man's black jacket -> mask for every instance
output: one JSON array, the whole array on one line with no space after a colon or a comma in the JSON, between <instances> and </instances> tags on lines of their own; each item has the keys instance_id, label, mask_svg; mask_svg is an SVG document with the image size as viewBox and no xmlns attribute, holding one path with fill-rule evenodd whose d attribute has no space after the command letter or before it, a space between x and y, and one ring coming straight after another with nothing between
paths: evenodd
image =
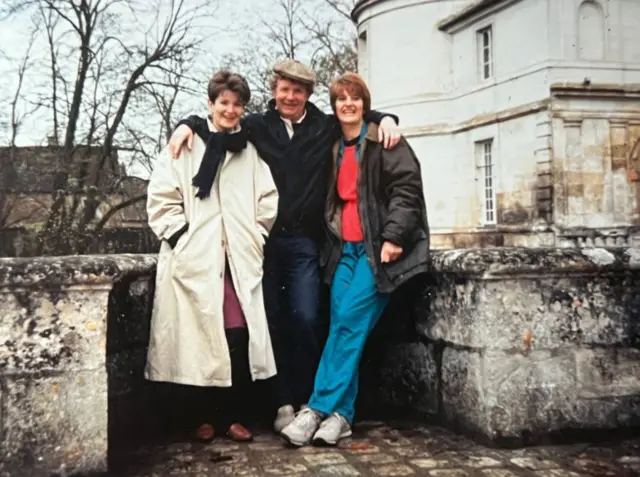
<instances>
[{"instance_id":1,"label":"man's black jacket","mask_svg":"<svg viewBox=\"0 0 640 477\"><path fill-rule=\"evenodd\" d=\"M325 114L312 103L307 101L305 119L299 124L294 124L294 135L290 139L285 125L275 107L275 101L271 99L267 113L247 115L241 122L241 127L248 132L250 141L254 144L262 158L269 166L279 193L279 204L278 217L271 234L277 236L305 235L318 239L322 237L322 222L332 160L332 146L340 135L340 126L335 116ZM195 116L190 116L178 124L186 124L196 133L208 127L206 119ZM366 115L365 121L379 124L385 114L372 111Z\"/></svg>"}]
</instances>

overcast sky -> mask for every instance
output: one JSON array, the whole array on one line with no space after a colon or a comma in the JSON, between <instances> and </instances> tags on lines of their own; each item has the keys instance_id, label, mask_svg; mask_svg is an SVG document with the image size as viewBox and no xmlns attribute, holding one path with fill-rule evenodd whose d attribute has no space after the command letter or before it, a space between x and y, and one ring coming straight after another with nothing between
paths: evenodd
<instances>
[{"instance_id":1,"label":"overcast sky","mask_svg":"<svg viewBox=\"0 0 640 477\"><path fill-rule=\"evenodd\" d=\"M255 33L254 28L247 28L247 25L258 25L261 19L273 19L278 13L273 4L274 0L218 0L219 8L211 19L203 18L198 20L205 28L210 27L206 33L207 39L205 50L203 61L212 65L226 53L239 52L248 36ZM16 60L23 55L29 32L33 24L27 15L0 22L0 100L0 104L6 104L15 91L15 75ZM36 117L23 127L17 141L18 145L42 144L50 131L46 131L47 123L43 118ZM46 45L41 45L40 57L42 62L41 70L45 75L48 67L46 52ZM0 144L6 144L9 130L8 124L0 124ZM202 113L206 104L205 90L202 96L193 104L193 108L201 111L192 111ZM26 78L26 88L38 81L42 84L46 77L34 77ZM2 55L14 57L14 63L10 62ZM75 65L74 61L69 67L71 73ZM50 116L49 112L42 111L44 115ZM194 3L202 0L186 0ZM67 74L68 78L72 79L74 75ZM141 5L147 4L141 0Z\"/></svg>"}]
</instances>

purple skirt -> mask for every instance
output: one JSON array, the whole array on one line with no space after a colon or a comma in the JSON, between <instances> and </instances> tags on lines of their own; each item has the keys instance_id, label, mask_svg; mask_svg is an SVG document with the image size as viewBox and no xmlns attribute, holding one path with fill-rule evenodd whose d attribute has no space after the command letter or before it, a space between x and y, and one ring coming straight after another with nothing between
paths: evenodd
<instances>
[{"instance_id":1,"label":"purple skirt","mask_svg":"<svg viewBox=\"0 0 640 477\"><path fill-rule=\"evenodd\" d=\"M246 328L246 320L233 283L229 268L229 264L227 262L224 279L224 296L223 307L224 323L225 329L238 328Z\"/></svg>"}]
</instances>

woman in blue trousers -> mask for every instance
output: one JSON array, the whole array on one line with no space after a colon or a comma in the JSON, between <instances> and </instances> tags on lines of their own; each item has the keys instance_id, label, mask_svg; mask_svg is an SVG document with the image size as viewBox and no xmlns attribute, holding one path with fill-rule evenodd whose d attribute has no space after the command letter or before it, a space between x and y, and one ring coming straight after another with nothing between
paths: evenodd
<instances>
[{"instance_id":1,"label":"woman in blue trousers","mask_svg":"<svg viewBox=\"0 0 640 477\"><path fill-rule=\"evenodd\" d=\"M325 210L327 242L322 256L326 280L331 286L331 320L329 334L316 375L313 393L308 404L281 433L287 442L296 446L302 446L312 441L317 444L334 445L342 438L350 436L358 388L359 366L366 340L383 313L392 292L403 283L418 274L429 271L429 232L419 163L412 149L403 138L394 149L387 150L379 143L377 125L364 123L363 117L370 109L371 100L369 91L363 79L355 73L347 73L334 81L330 88L331 105L340 123L341 139L334 145L334 167Z\"/></svg>"}]
</instances>

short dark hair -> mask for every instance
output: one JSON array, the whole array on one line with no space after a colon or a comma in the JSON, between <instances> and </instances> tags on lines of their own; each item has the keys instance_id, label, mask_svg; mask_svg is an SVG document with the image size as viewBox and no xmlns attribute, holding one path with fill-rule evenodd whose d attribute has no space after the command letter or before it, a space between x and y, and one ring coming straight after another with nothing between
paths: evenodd
<instances>
[{"instance_id":1,"label":"short dark hair","mask_svg":"<svg viewBox=\"0 0 640 477\"><path fill-rule=\"evenodd\" d=\"M363 100L363 113L366 114L371 110L371 96L370 91L364 79L358 74L351 72L347 72L333 81L329 87L330 103L335 114L336 110L336 101L339 95L346 91L352 96L355 96Z\"/></svg>"},{"instance_id":2,"label":"short dark hair","mask_svg":"<svg viewBox=\"0 0 640 477\"><path fill-rule=\"evenodd\" d=\"M242 75L225 70L219 70L211 78L208 85L208 96L211 102L215 102L218 96L225 91L231 91L237 94L245 106L250 101L251 95L249 86L246 80Z\"/></svg>"}]
</instances>

